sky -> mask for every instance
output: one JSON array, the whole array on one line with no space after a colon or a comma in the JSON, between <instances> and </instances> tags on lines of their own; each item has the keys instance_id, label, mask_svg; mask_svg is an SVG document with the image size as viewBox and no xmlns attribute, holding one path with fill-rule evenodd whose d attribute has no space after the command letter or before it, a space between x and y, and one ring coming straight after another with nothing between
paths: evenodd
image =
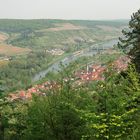
<instances>
[{"instance_id":1,"label":"sky","mask_svg":"<svg viewBox=\"0 0 140 140\"><path fill-rule=\"evenodd\" d=\"M140 7L140 0L0 0L0 18L21 19L73 19L98 20L119 19L129 19L132 13L137 11Z\"/></svg>"}]
</instances>

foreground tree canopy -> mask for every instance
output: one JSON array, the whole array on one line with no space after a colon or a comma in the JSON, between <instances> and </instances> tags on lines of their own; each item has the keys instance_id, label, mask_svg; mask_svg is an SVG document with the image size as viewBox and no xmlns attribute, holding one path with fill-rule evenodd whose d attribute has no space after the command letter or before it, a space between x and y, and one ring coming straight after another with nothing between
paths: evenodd
<instances>
[{"instance_id":1,"label":"foreground tree canopy","mask_svg":"<svg viewBox=\"0 0 140 140\"><path fill-rule=\"evenodd\" d=\"M47 96L41 97L36 96L30 101L9 102L5 100L0 100L0 113L0 139L3 140L69 140L107 140L105 139L114 140L121 140L125 139L132 140L139 140L140 136L140 116L139 112L140 102L140 90L139 79L138 75L133 66L130 66L127 72L127 78L120 75L121 74L116 74L111 71L106 73L106 81L99 82L95 83L90 83L82 86L78 86L74 87L72 81L60 82L61 88L54 90L46 91Z\"/></svg>"},{"instance_id":2,"label":"foreground tree canopy","mask_svg":"<svg viewBox=\"0 0 140 140\"><path fill-rule=\"evenodd\" d=\"M131 19L129 23L129 28L125 30L122 31L122 32L124 36L125 37L120 38L120 42L118 44L119 47L121 48L130 55L132 56L132 61L136 66L137 69L140 73L140 10L139 10L131 16Z\"/></svg>"}]
</instances>

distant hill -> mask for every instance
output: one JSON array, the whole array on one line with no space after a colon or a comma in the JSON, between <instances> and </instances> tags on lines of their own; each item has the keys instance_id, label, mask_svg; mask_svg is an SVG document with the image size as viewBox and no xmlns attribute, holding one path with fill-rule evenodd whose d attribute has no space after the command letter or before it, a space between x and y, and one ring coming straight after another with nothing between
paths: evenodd
<instances>
[{"instance_id":1,"label":"distant hill","mask_svg":"<svg viewBox=\"0 0 140 140\"><path fill-rule=\"evenodd\" d=\"M80 43L93 43L111 39L116 38L121 35L120 34L122 29L127 26L128 22L128 20L120 20L102 21L80 20L62 20L40 19L28 20L6 19L0 19L0 31L5 33L8 34L9 38L5 41L6 43L15 46L33 49L43 49L60 48L64 49L71 48L76 45Z\"/></svg>"},{"instance_id":2,"label":"distant hill","mask_svg":"<svg viewBox=\"0 0 140 140\"><path fill-rule=\"evenodd\" d=\"M0 30L6 32L10 33L13 32L18 32L23 31L28 29L29 30L36 30L40 29L47 28L55 27L55 24L60 23L58 24L65 23L71 23L73 24L85 26L90 28L91 27L96 27L94 26L98 25L117 26L115 27L125 26L128 22L128 20L105 20L101 21L95 20L96 21L88 20L59 20L55 19L57 20L51 19L40 19L26 20L20 19L22 20L18 19L0 19Z\"/></svg>"}]
</instances>

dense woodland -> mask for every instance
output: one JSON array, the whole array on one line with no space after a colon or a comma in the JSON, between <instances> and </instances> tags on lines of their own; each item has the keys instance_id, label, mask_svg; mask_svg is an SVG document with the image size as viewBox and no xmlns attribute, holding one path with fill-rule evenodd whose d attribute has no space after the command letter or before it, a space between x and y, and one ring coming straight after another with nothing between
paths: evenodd
<instances>
[{"instance_id":1,"label":"dense woodland","mask_svg":"<svg viewBox=\"0 0 140 140\"><path fill-rule=\"evenodd\" d=\"M30 101L25 101L11 102L7 101L5 97L1 97L0 102L0 139L3 140L108 140L139 140L140 138L140 81L139 72L140 70L138 66L139 62L140 40L140 10L133 14L130 21L129 25L129 29L127 33L123 31L124 35L123 39L120 38L118 45L124 52L129 54L132 61L127 70L123 72L119 73L114 72L111 67L108 67L107 71L104 73L105 81L101 81L88 83L80 86L73 86L73 81L69 80L67 82L62 80L65 78L71 79L73 69L72 65L69 69L65 69L61 74L61 78L58 79L57 82L61 87L54 90L50 90L45 97L40 97L36 96Z\"/></svg>"}]
</instances>

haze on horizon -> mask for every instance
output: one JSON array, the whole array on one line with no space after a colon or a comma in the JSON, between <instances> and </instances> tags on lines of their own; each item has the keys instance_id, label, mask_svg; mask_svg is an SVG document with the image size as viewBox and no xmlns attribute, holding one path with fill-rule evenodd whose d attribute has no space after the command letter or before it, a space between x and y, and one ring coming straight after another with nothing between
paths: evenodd
<instances>
[{"instance_id":1,"label":"haze on horizon","mask_svg":"<svg viewBox=\"0 0 140 140\"><path fill-rule=\"evenodd\" d=\"M0 19L51 19L77 19L94 20L98 20L117 19L129 19L133 12L136 12L140 7L140 0L0 0Z\"/></svg>"}]
</instances>

